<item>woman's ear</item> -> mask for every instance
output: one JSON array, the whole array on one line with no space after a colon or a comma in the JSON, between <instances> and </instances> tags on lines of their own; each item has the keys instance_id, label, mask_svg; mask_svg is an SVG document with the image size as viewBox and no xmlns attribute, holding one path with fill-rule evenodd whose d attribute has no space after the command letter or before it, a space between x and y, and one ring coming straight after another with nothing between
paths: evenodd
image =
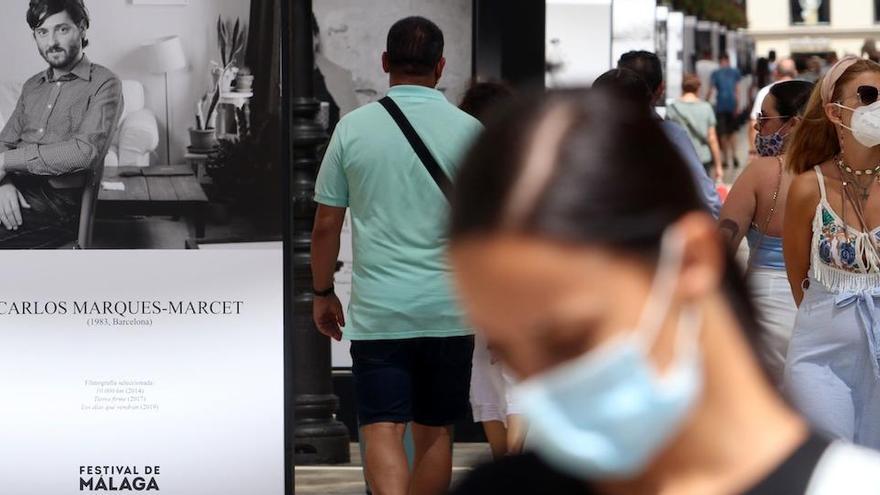
<instances>
[{"instance_id":1,"label":"woman's ear","mask_svg":"<svg viewBox=\"0 0 880 495\"><path fill-rule=\"evenodd\" d=\"M824 105L825 114L827 118L832 124L837 125L842 125L842 112L843 108L839 104L833 103L828 103Z\"/></svg>"},{"instance_id":2,"label":"woman's ear","mask_svg":"<svg viewBox=\"0 0 880 495\"><path fill-rule=\"evenodd\" d=\"M678 289L682 300L689 301L699 300L718 290L723 279L726 262L726 248L720 237L716 223L708 214L695 212L686 215L676 222L675 226L682 238L684 248Z\"/></svg>"}]
</instances>

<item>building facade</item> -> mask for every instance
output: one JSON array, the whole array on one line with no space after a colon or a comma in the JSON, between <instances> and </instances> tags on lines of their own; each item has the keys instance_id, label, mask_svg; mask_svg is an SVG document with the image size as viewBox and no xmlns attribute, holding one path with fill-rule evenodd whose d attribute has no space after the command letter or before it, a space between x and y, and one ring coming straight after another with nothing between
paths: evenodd
<instances>
[{"instance_id":1,"label":"building facade","mask_svg":"<svg viewBox=\"0 0 880 495\"><path fill-rule=\"evenodd\" d=\"M746 6L749 27L747 32L755 40L757 56L766 56L770 50L775 50L779 57L803 55L826 55L833 51L839 56L861 53L866 40L880 38L880 0L748 0Z\"/></svg>"}]
</instances>

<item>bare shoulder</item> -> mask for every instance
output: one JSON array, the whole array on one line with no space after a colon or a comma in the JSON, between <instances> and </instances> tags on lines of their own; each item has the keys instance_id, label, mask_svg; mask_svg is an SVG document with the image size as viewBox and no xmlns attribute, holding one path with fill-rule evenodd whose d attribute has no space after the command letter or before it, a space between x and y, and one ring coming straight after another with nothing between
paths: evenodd
<instances>
[{"instance_id":1,"label":"bare shoulder","mask_svg":"<svg viewBox=\"0 0 880 495\"><path fill-rule=\"evenodd\" d=\"M747 187L754 189L758 189L760 185L769 181L778 173L778 163L775 157L761 157L751 160L737 178L735 182L740 189Z\"/></svg>"},{"instance_id":2,"label":"bare shoulder","mask_svg":"<svg viewBox=\"0 0 880 495\"><path fill-rule=\"evenodd\" d=\"M794 177L788 192L789 204L797 206L810 207L815 207L820 198L820 192L817 174L812 168Z\"/></svg>"},{"instance_id":3,"label":"bare shoulder","mask_svg":"<svg viewBox=\"0 0 880 495\"><path fill-rule=\"evenodd\" d=\"M777 157L758 157L750 162L743 172L743 175L748 174L756 176L762 179L777 175L779 168L779 162Z\"/></svg>"}]
</instances>

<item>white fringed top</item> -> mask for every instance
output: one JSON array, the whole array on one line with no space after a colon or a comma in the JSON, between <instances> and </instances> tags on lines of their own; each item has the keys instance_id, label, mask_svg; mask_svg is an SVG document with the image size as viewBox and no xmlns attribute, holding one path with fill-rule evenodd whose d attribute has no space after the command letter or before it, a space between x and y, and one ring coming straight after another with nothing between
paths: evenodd
<instances>
[{"instance_id":1,"label":"white fringed top","mask_svg":"<svg viewBox=\"0 0 880 495\"><path fill-rule=\"evenodd\" d=\"M813 239L811 249L811 268L813 277L831 292L860 292L880 287L880 226L869 232L865 232L846 225L828 203L823 175L819 167L815 167L821 195L813 221Z\"/></svg>"}]
</instances>

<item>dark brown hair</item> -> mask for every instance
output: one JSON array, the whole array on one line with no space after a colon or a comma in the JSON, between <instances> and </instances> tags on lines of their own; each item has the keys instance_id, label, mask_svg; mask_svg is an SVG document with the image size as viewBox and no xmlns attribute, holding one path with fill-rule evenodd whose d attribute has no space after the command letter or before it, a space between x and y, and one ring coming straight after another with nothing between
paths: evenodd
<instances>
[{"instance_id":1,"label":"dark brown hair","mask_svg":"<svg viewBox=\"0 0 880 495\"><path fill-rule=\"evenodd\" d=\"M503 83L490 81L491 82L477 82L471 85L463 97L459 108L485 124L488 115L502 103L508 100L513 94L512 89L507 85Z\"/></svg>"},{"instance_id":2,"label":"dark brown hair","mask_svg":"<svg viewBox=\"0 0 880 495\"><path fill-rule=\"evenodd\" d=\"M27 22L31 29L34 30L41 26L48 17L66 11L75 24L81 29L88 29L90 21L88 12L82 0L30 0L29 6L26 17ZM83 48L87 47L89 43L87 38L84 36L82 42Z\"/></svg>"},{"instance_id":3,"label":"dark brown hair","mask_svg":"<svg viewBox=\"0 0 880 495\"><path fill-rule=\"evenodd\" d=\"M610 90L593 89L561 92L518 100L493 117L471 150L457 178L452 204L451 243L505 231L568 243L601 246L655 263L665 229L689 212L705 211L688 168L648 107ZM757 334L760 330L741 272L732 253L727 252L722 285L724 293L754 348L758 348ZM524 184L537 184L527 201L516 201ZM534 167L542 167L537 174L546 180L534 181Z\"/></svg>"}]
</instances>

